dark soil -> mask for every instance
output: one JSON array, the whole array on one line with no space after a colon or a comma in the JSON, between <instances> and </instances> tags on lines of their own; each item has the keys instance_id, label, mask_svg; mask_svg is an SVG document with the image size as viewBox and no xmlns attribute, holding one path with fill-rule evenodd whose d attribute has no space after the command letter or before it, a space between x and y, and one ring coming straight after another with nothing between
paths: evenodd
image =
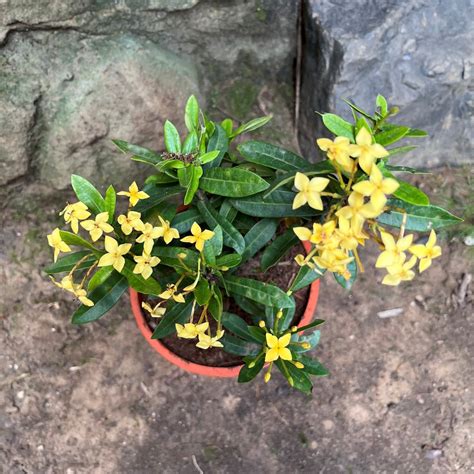
<instances>
[{"instance_id":1,"label":"dark soil","mask_svg":"<svg viewBox=\"0 0 474 474\"><path fill-rule=\"evenodd\" d=\"M202 365L218 367L231 367L242 364L242 357L230 354L219 348L212 348L205 350L196 347L197 339L183 339L174 334L161 340L162 343L176 354L185 359ZM300 247L295 247L276 265L263 273L260 269L260 253L246 263L244 268L238 270L237 275L254 279L273 284L284 290L288 288L300 268L293 259L297 254L305 251ZM296 305L295 316L292 323L297 324L303 315L309 293L309 286L294 294ZM250 315L244 312L230 297L224 300L224 310L239 315L249 324L255 323ZM144 310L145 317L152 331L157 325L159 320L151 317ZM217 324L214 319L210 318L211 333L216 334ZM194 320L198 320L199 316L196 314Z\"/></svg>"}]
</instances>

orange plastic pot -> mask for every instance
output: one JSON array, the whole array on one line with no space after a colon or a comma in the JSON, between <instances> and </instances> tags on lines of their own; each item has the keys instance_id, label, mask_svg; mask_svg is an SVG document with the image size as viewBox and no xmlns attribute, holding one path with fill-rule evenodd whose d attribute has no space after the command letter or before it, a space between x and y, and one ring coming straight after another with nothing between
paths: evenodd
<instances>
[{"instance_id":1,"label":"orange plastic pot","mask_svg":"<svg viewBox=\"0 0 474 474\"><path fill-rule=\"evenodd\" d=\"M141 305L142 300L142 296L130 287L130 297L132 310L139 328L142 334L149 344L164 358L173 364L190 373L211 377L224 378L232 378L237 377L242 366L241 364L230 367L215 367L198 364L184 359L173 352L157 339L152 339L152 331L145 318ZM299 328L308 324L312 321L317 305L319 293L319 279L311 284L310 291L306 308L298 325ZM309 252L311 245L307 242L303 242L306 251Z\"/></svg>"}]
</instances>

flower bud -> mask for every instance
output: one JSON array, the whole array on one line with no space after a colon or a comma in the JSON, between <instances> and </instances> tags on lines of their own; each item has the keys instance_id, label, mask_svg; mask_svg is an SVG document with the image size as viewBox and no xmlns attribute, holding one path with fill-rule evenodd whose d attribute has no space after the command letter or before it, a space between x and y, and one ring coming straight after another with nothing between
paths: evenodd
<instances>
[{"instance_id":1,"label":"flower bud","mask_svg":"<svg viewBox=\"0 0 474 474\"><path fill-rule=\"evenodd\" d=\"M279 310L276 315L276 318L279 319L283 316L283 311L281 310Z\"/></svg>"},{"instance_id":2,"label":"flower bud","mask_svg":"<svg viewBox=\"0 0 474 474\"><path fill-rule=\"evenodd\" d=\"M267 372L264 377L265 384L266 383L268 383L271 378L271 373L269 372Z\"/></svg>"},{"instance_id":3,"label":"flower bud","mask_svg":"<svg viewBox=\"0 0 474 474\"><path fill-rule=\"evenodd\" d=\"M295 386L294 385L294 381L292 377L290 377L289 376L288 381L291 387Z\"/></svg>"},{"instance_id":4,"label":"flower bud","mask_svg":"<svg viewBox=\"0 0 474 474\"><path fill-rule=\"evenodd\" d=\"M256 364L256 363L257 362L253 361L249 363L248 367L249 369L253 368Z\"/></svg>"},{"instance_id":5,"label":"flower bud","mask_svg":"<svg viewBox=\"0 0 474 474\"><path fill-rule=\"evenodd\" d=\"M305 349L310 349L311 347L310 343L306 342L304 342L300 345Z\"/></svg>"},{"instance_id":6,"label":"flower bud","mask_svg":"<svg viewBox=\"0 0 474 474\"><path fill-rule=\"evenodd\" d=\"M260 320L258 324L260 328L265 328L265 322L264 320Z\"/></svg>"},{"instance_id":7,"label":"flower bud","mask_svg":"<svg viewBox=\"0 0 474 474\"><path fill-rule=\"evenodd\" d=\"M299 369L303 369L304 368L304 364L300 363L302 362L296 361L294 363L295 367Z\"/></svg>"},{"instance_id":8,"label":"flower bud","mask_svg":"<svg viewBox=\"0 0 474 474\"><path fill-rule=\"evenodd\" d=\"M297 332L298 328L297 326L292 326L291 328L291 332L293 333Z\"/></svg>"}]
</instances>

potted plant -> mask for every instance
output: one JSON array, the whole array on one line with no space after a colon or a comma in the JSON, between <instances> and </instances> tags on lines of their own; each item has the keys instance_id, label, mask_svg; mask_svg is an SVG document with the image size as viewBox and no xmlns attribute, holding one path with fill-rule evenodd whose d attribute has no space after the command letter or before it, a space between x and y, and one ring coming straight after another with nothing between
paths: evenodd
<instances>
[{"instance_id":1,"label":"potted plant","mask_svg":"<svg viewBox=\"0 0 474 474\"><path fill-rule=\"evenodd\" d=\"M436 243L435 229L460 221L447 211L432 205L421 190L394 176L399 173L419 173L417 169L391 164L393 156L415 148L411 146L392 147L401 138L426 136L425 132L389 122L398 110L388 107L385 98L379 95L373 115L350 103L354 120L352 124L333 114L321 114L322 122L335 139L319 138L316 146L325 153L325 160L312 164L297 154L268 143L235 139L266 124L271 117L257 118L236 128L229 118L217 124L201 111L193 95L185 106L186 133L182 136L169 120L164 125L165 152L160 153L116 139L113 143L133 160L151 165L152 173L141 187L134 181L126 191L117 192L111 185L103 196L87 179L72 175L72 186L78 199L60 212L71 231L55 228L47 239L54 250L54 263L46 269L56 285L73 294L82 303L71 318L74 325L95 321L110 310L129 287L132 307L139 328L153 347L167 359L190 372L214 376L237 376L239 382L249 382L262 370L267 383L275 366L293 387L306 393L312 390L311 376L326 376L327 370L307 353L318 344L320 319L312 319L316 307L320 277L328 270L344 288L351 288L359 272L364 272L359 250L371 239L382 249L375 266L386 272L381 283L392 286L415 277L415 270L425 271L442 250ZM412 232L429 232L427 243L418 242Z\"/></svg>"}]
</instances>

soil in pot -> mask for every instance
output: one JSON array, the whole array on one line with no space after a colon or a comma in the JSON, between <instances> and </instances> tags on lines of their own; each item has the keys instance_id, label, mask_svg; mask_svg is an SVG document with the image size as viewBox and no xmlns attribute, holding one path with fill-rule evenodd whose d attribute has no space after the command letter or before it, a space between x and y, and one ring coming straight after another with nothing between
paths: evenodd
<instances>
[{"instance_id":1,"label":"soil in pot","mask_svg":"<svg viewBox=\"0 0 474 474\"><path fill-rule=\"evenodd\" d=\"M200 349L195 346L197 340L180 339L174 334L159 340L170 350L184 359L203 365L217 367L231 367L242 363L242 358L228 353L219 348L212 348L205 350ZM303 250L299 246L294 248L276 265L263 273L259 270L260 266L261 254L257 255L246 263L245 267L236 272L239 276L257 279L264 282L271 283L286 290L300 269L293 258ZM305 287L294 294L296 305L295 314L292 324L297 324L304 313L309 295L310 287ZM224 310L239 315L249 324L254 324L251 317L246 313L230 298L224 301ZM147 312L143 311L146 321L153 331L160 320L150 317ZM215 333L217 324L214 319L210 317L210 324L213 335ZM157 300L146 297L146 301L153 305Z\"/></svg>"}]
</instances>

